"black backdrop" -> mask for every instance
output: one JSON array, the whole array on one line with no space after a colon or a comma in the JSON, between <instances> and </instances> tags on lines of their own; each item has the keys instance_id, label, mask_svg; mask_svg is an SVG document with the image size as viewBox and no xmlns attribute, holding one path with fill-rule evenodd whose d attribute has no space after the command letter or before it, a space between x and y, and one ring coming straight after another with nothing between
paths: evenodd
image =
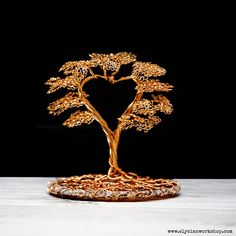
<instances>
[{"instance_id":1,"label":"black backdrop","mask_svg":"<svg viewBox=\"0 0 236 236\"><path fill-rule=\"evenodd\" d=\"M167 70L167 74L161 78L163 82L167 82L175 86L174 90L167 94L174 106L174 112L170 115L161 115L162 122L146 134L133 130L123 131L118 150L120 167L125 170L155 177L176 178L228 178L235 177L229 149L224 143L223 136L219 133L224 129L216 119L217 114L214 100L211 95L212 87L212 78L217 79L213 74L209 74L216 54L212 41L215 32L210 31L206 22L201 22L192 11L170 11L170 8L162 8L161 14L147 4L138 7L134 10L122 7L117 11L95 7L85 10L80 14L70 6L70 13L65 9L59 12L52 9L46 8L31 12L29 17L25 17L19 25L17 21L13 28L8 27L9 32L5 46L7 58L18 62L6 73L14 80L8 80L9 86L14 82L14 88L9 96L14 98L14 103L7 102L5 116L8 125L3 125L7 130L4 140L11 145L6 147L6 154L2 159L1 176L63 176L78 175L88 173L105 173L108 169L108 146L102 130L96 122L71 129L62 126L62 122L69 116L68 112L56 117L49 115L47 109L48 104L60 97L60 93L46 95L47 87L44 83L52 76L56 76L61 65L68 61L89 59L88 54L93 52L104 53L126 51L135 53L139 61L148 61L161 65ZM101 83L91 83L87 88L91 95L90 99L113 128L117 117L133 98L134 89L132 84L126 84L114 87ZM218 43L217 54L221 53L221 45ZM9 108L13 103L15 108Z\"/></svg>"}]
</instances>

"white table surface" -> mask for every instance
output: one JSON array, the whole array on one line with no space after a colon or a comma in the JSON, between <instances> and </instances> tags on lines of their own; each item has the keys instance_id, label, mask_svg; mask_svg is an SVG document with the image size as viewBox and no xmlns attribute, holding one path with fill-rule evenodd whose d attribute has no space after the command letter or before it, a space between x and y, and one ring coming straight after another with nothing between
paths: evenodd
<instances>
[{"instance_id":1,"label":"white table surface","mask_svg":"<svg viewBox=\"0 0 236 236\"><path fill-rule=\"evenodd\" d=\"M103 235L118 236L125 235L152 235L236 235L236 179L178 179L182 188L178 197L161 200L157 200L142 202L99 202L70 200L53 197L47 193L47 182L55 178L7 177L0 177L0 236L36 236L40 235L44 236L51 235L59 236L80 235L90 236ZM168 233L168 230L233 230L233 233L221 234L215 233L191 233L187 234L179 233Z\"/></svg>"}]
</instances>

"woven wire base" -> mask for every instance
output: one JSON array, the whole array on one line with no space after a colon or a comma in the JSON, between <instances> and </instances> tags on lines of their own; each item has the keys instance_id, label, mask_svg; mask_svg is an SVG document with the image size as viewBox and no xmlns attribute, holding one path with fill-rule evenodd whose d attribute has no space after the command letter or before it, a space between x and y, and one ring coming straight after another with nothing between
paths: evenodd
<instances>
[{"instance_id":1,"label":"woven wire base","mask_svg":"<svg viewBox=\"0 0 236 236\"><path fill-rule=\"evenodd\" d=\"M74 176L67 178L58 178L55 180L48 183L48 192L53 195L58 197L65 198L82 200L105 201L139 201L159 199L167 198L176 196L180 190L180 186L177 181L172 180L168 179L153 179L149 177L140 177L133 173L129 173L125 176L109 177L108 175L94 174L85 175L81 176Z\"/></svg>"}]
</instances>

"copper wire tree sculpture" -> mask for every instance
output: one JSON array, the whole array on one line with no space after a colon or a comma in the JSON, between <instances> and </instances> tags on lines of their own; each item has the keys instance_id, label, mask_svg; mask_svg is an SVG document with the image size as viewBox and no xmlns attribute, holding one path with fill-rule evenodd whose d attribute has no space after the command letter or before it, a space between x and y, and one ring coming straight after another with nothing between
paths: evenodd
<instances>
[{"instance_id":1,"label":"copper wire tree sculpture","mask_svg":"<svg viewBox=\"0 0 236 236\"><path fill-rule=\"evenodd\" d=\"M162 120L155 114L159 111L169 115L173 110L172 105L165 96L159 93L172 91L173 86L167 83L160 82L159 79L153 78L165 75L166 70L158 65L147 62L142 62L136 61L136 55L126 52L118 52L120 53L100 54L94 53L90 54L90 60L72 61L66 63L59 69L64 73L65 78L56 77L50 78L46 83L49 87L48 94L52 93L62 88L70 90L64 97L51 103L48 107L49 113L53 115L58 115L70 108L77 108L77 110L62 124L70 128L84 124L89 124L95 120L100 124L106 136L109 147L109 163L110 167L107 175L99 174L91 174L79 176L74 176L66 178L58 178L48 184L48 191L50 194L65 198L92 200L117 201L132 201L156 199L163 197L169 197L177 195L180 189L180 185L176 181L168 179L153 179L149 177L141 177L133 173L127 173L120 168L118 164L117 152L120 136L122 131L135 127L137 131L142 131L147 132ZM133 80L136 84L135 88L137 92L132 102L118 119L118 123L115 130L111 130L107 123L88 99L88 96L83 89L85 84L92 80L98 79L103 79L112 84L127 80ZM115 78L121 67L122 66L132 63L132 70L131 75L119 78ZM101 68L102 74L97 74L93 71L96 66ZM145 96L151 93L151 96Z\"/></svg>"}]
</instances>

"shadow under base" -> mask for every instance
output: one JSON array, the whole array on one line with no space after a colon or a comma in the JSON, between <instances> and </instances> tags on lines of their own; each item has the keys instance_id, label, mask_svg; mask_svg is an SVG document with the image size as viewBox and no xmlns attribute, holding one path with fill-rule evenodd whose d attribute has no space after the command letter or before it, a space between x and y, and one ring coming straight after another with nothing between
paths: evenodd
<instances>
[{"instance_id":1,"label":"shadow under base","mask_svg":"<svg viewBox=\"0 0 236 236\"><path fill-rule=\"evenodd\" d=\"M84 200L101 201L140 201L160 199L172 197L176 196L180 190L180 186L177 181L169 179L153 179L149 177L140 177L133 173L129 173L124 176L119 176L111 177L107 175L97 174L93 174L78 176L74 176L67 178L58 178L48 183L48 192L53 195L57 197L72 199Z\"/></svg>"}]
</instances>

